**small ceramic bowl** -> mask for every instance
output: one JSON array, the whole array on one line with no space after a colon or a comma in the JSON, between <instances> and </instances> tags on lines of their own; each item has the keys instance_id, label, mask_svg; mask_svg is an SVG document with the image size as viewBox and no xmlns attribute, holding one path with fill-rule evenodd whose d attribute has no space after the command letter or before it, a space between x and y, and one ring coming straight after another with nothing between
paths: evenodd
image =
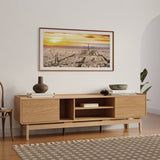
<instances>
[{"instance_id":1,"label":"small ceramic bowl","mask_svg":"<svg viewBox=\"0 0 160 160\"><path fill-rule=\"evenodd\" d=\"M128 86L127 84L111 84L109 85L110 89L115 90L125 90L129 87Z\"/></svg>"}]
</instances>

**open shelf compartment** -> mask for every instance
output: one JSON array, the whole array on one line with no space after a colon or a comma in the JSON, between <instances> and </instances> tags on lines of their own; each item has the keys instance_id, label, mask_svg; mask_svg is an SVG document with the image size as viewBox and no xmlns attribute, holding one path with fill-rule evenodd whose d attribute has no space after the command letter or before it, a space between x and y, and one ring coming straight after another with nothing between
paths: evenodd
<instances>
[{"instance_id":1,"label":"open shelf compartment","mask_svg":"<svg viewBox=\"0 0 160 160\"><path fill-rule=\"evenodd\" d=\"M75 109L77 110L81 108L82 109L85 108L85 109L88 108L96 108L94 107L86 107L86 108L84 107L80 107L83 105L81 104L94 103L98 103L100 108L104 109L103 108L103 107L106 108L114 108L115 102L115 98L113 97L109 98L85 98L75 99Z\"/></svg>"},{"instance_id":2,"label":"open shelf compartment","mask_svg":"<svg viewBox=\"0 0 160 160\"><path fill-rule=\"evenodd\" d=\"M74 120L74 99L60 99L60 120Z\"/></svg>"},{"instance_id":3,"label":"open shelf compartment","mask_svg":"<svg viewBox=\"0 0 160 160\"><path fill-rule=\"evenodd\" d=\"M75 118L77 118L84 117L82 118L89 117L97 117L101 118L101 117L105 118L109 118L110 116L110 118L114 117L114 109L112 108L108 108L110 109L95 109L89 110L91 109L81 110L75 110Z\"/></svg>"}]
</instances>

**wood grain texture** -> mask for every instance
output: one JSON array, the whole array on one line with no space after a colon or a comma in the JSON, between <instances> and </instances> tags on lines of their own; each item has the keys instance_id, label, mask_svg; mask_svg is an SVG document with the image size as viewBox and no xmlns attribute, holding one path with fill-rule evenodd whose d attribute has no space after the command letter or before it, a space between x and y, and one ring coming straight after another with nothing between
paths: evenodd
<instances>
[{"instance_id":1,"label":"wood grain texture","mask_svg":"<svg viewBox=\"0 0 160 160\"><path fill-rule=\"evenodd\" d=\"M146 96L144 95L140 95L142 96L132 96L128 97L126 96L120 97L116 97L115 100L115 118L132 118L145 117L146 115Z\"/></svg>"},{"instance_id":2,"label":"wood grain texture","mask_svg":"<svg viewBox=\"0 0 160 160\"><path fill-rule=\"evenodd\" d=\"M29 140L29 130L36 129L48 129L49 127L54 128L62 128L75 127L104 125L121 124L126 124L127 128L129 123L139 123L139 131L141 131L141 118L146 116L146 96L142 94L122 96L104 96L100 94L70 94L66 95L57 95L53 98L29 98L25 96L15 96L15 116L16 120L20 122L22 126L27 124L26 139ZM80 103L98 103L101 107L93 108L95 107L89 109L80 107ZM132 120L129 118L133 118Z\"/></svg>"},{"instance_id":3,"label":"wood grain texture","mask_svg":"<svg viewBox=\"0 0 160 160\"><path fill-rule=\"evenodd\" d=\"M59 120L59 100L49 99L30 99L28 100L22 100L22 104L21 107L22 111L20 116L22 117L21 122L22 124L39 123L49 123L56 120Z\"/></svg>"},{"instance_id":4,"label":"wood grain texture","mask_svg":"<svg viewBox=\"0 0 160 160\"><path fill-rule=\"evenodd\" d=\"M30 125L30 130L40 129L44 129L59 128L66 128L79 127L94 126L106 125L121 124L137 123L140 123L141 121L141 119L130 119L128 120L118 120L120 121L112 120L105 120L101 121L85 122L69 123L65 123L51 124L35 125Z\"/></svg>"},{"instance_id":5,"label":"wood grain texture","mask_svg":"<svg viewBox=\"0 0 160 160\"><path fill-rule=\"evenodd\" d=\"M19 123L20 121L20 110L21 112L20 105L21 107L20 97L19 96L15 96L14 99L14 115L15 121L16 119Z\"/></svg>"},{"instance_id":6,"label":"wood grain texture","mask_svg":"<svg viewBox=\"0 0 160 160\"><path fill-rule=\"evenodd\" d=\"M140 119L139 126L139 131L141 134L142 130L142 121Z\"/></svg>"}]
</instances>

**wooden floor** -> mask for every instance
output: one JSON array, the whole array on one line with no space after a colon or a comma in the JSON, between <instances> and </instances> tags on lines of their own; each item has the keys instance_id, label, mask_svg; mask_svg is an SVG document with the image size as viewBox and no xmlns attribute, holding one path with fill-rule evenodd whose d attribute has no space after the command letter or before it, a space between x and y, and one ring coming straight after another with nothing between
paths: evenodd
<instances>
[{"instance_id":1,"label":"wooden floor","mask_svg":"<svg viewBox=\"0 0 160 160\"><path fill-rule=\"evenodd\" d=\"M30 140L28 143L25 139L25 137L15 137L13 143L10 137L7 137L3 140L4 139L0 138L0 160L20 160L16 153L12 148L12 145L23 144L39 143L44 142L63 141L69 140L86 139L96 138L115 137L130 136L134 135L139 135L139 133L138 128L132 128L128 130L129 131L122 129L113 129L103 130L102 134L96 131L94 132L90 132L72 133L66 133L68 134L64 136L62 135L44 135L34 136L30 136ZM147 117L142 120L142 135L159 134L160 134L160 115L148 114Z\"/></svg>"}]
</instances>

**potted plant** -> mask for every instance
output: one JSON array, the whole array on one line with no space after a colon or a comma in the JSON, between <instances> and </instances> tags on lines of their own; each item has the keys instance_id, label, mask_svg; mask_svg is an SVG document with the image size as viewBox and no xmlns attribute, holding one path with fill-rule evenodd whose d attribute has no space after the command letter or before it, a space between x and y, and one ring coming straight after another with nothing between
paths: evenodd
<instances>
[{"instance_id":1,"label":"potted plant","mask_svg":"<svg viewBox=\"0 0 160 160\"><path fill-rule=\"evenodd\" d=\"M150 83L148 82L144 82L148 74L148 72L146 68L140 73L140 81L141 79L140 89L141 93L146 94L147 94L147 93L150 89L152 86L147 87L145 90L143 90L144 86L145 86Z\"/></svg>"}]
</instances>

